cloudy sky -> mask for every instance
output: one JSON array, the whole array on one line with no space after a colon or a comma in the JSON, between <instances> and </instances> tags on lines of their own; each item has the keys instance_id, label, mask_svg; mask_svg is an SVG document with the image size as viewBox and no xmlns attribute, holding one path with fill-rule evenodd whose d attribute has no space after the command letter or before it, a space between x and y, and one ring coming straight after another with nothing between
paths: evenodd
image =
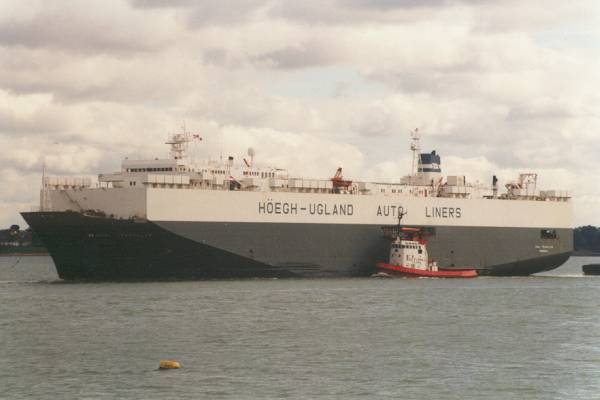
<instances>
[{"instance_id":1,"label":"cloudy sky","mask_svg":"<svg viewBox=\"0 0 600 400\"><path fill-rule=\"evenodd\" d=\"M541 187L570 189L575 197L575 225L600 223L600 5L597 1L441 0L306 0L302 1L236 0L222 1L160 0L36 1L2 0L0 10L0 227L15 223L24 224L17 213L38 203L41 167L45 160L50 174L82 176L117 170L124 156L166 156L165 136L185 125L205 139L192 150L199 157L218 157L221 150L239 159L250 145L257 150L256 162L289 168L293 175L329 178L340 164L349 179L395 180L410 171L409 131L417 127L423 133L422 148L441 152L444 172L486 182L496 173L503 183L522 172L538 172Z\"/></svg>"}]
</instances>

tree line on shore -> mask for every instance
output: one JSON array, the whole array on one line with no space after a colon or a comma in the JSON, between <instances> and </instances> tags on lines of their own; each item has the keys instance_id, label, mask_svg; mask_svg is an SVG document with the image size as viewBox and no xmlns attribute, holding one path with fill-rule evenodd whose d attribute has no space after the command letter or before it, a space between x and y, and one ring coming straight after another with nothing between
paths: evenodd
<instances>
[{"instance_id":1,"label":"tree line on shore","mask_svg":"<svg viewBox=\"0 0 600 400\"><path fill-rule=\"evenodd\" d=\"M575 251L583 253L600 253L600 228L594 226L589 225L585 226L578 227L574 229L574 236L573 238Z\"/></svg>"},{"instance_id":2,"label":"tree line on shore","mask_svg":"<svg viewBox=\"0 0 600 400\"><path fill-rule=\"evenodd\" d=\"M7 229L0 230L0 247L36 246L42 246L33 231L29 228L22 230L20 229L19 225L12 225Z\"/></svg>"}]
</instances>

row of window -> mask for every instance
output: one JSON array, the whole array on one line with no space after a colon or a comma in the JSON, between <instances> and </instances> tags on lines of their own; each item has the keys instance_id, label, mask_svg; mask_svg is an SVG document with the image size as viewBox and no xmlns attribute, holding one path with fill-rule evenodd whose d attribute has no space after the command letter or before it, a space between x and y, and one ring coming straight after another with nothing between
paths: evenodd
<instances>
[{"instance_id":1,"label":"row of window","mask_svg":"<svg viewBox=\"0 0 600 400\"><path fill-rule=\"evenodd\" d=\"M393 248L398 249L402 248L403 249L420 249L420 246L416 245L397 245L396 244L392 245Z\"/></svg>"},{"instance_id":2,"label":"row of window","mask_svg":"<svg viewBox=\"0 0 600 400\"><path fill-rule=\"evenodd\" d=\"M273 178L275 177L275 173L273 172L260 172L260 173L257 171L244 171L243 174L245 176L259 176L262 178Z\"/></svg>"},{"instance_id":3,"label":"row of window","mask_svg":"<svg viewBox=\"0 0 600 400\"><path fill-rule=\"evenodd\" d=\"M391 193L402 193L404 192L400 189L391 189ZM381 193L386 193L386 189L384 188L382 188L380 189Z\"/></svg>"},{"instance_id":4,"label":"row of window","mask_svg":"<svg viewBox=\"0 0 600 400\"><path fill-rule=\"evenodd\" d=\"M394 253L398 253L399 252L399 248L412 248L416 249L416 247L412 247L403 245L404 246L396 246L394 249ZM418 248L418 254L423 254L423 250L420 248Z\"/></svg>"},{"instance_id":5,"label":"row of window","mask_svg":"<svg viewBox=\"0 0 600 400\"><path fill-rule=\"evenodd\" d=\"M164 167L160 168L156 167L149 167L147 168L127 168L126 171L129 172L172 172L177 170L172 167ZM272 172L266 172L248 171L244 171L243 174L245 176L259 176L262 178L274 178L276 173ZM224 170L210 170L210 173L220 175L226 175L228 171Z\"/></svg>"},{"instance_id":6,"label":"row of window","mask_svg":"<svg viewBox=\"0 0 600 400\"><path fill-rule=\"evenodd\" d=\"M160 168L156 168L152 167L154 168L129 168L128 167L127 172L169 172L174 171L174 168L170 167Z\"/></svg>"}]
</instances>

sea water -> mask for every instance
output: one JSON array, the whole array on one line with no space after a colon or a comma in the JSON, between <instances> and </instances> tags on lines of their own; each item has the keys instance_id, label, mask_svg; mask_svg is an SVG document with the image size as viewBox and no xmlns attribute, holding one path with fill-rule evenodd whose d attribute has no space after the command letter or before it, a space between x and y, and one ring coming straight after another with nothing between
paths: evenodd
<instances>
[{"instance_id":1,"label":"sea water","mask_svg":"<svg viewBox=\"0 0 600 400\"><path fill-rule=\"evenodd\" d=\"M329 279L245 280L149 283L64 283L58 279L50 257L1 257L0 268L0 398L13 399L245 399L400 399L600 399L600 277L583 277L580 265L594 262L594 258L571 258L565 266L537 277L488 277L466 280L420 279ZM183 365L181 370L158 371L160 359L175 359Z\"/></svg>"}]
</instances>

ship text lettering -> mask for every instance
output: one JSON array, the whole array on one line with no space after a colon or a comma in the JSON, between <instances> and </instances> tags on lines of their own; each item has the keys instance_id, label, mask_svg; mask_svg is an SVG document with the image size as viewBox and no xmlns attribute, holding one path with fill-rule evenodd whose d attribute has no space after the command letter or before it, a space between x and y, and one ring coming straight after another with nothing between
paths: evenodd
<instances>
[{"instance_id":1,"label":"ship text lettering","mask_svg":"<svg viewBox=\"0 0 600 400\"><path fill-rule=\"evenodd\" d=\"M297 203L283 202L275 202L270 201L266 202L258 202L258 210L259 214L298 214L298 207Z\"/></svg>"},{"instance_id":2,"label":"ship text lettering","mask_svg":"<svg viewBox=\"0 0 600 400\"><path fill-rule=\"evenodd\" d=\"M350 216L353 215L353 204L334 204L332 205L324 203L310 203L308 208L311 215L346 215Z\"/></svg>"},{"instance_id":3,"label":"ship text lettering","mask_svg":"<svg viewBox=\"0 0 600 400\"><path fill-rule=\"evenodd\" d=\"M377 211L377 216L392 216L396 217L397 215L397 210L402 206L390 205L379 205Z\"/></svg>"},{"instance_id":4,"label":"ship text lettering","mask_svg":"<svg viewBox=\"0 0 600 400\"><path fill-rule=\"evenodd\" d=\"M460 207L425 207L425 216L429 218L462 218L462 211Z\"/></svg>"},{"instance_id":5,"label":"ship text lettering","mask_svg":"<svg viewBox=\"0 0 600 400\"><path fill-rule=\"evenodd\" d=\"M266 201L268 202L258 202L258 214L273 214L294 215L298 215L299 211L303 214L307 212L311 215L334 215L353 216L353 204L332 204L334 205L323 203L309 203L308 207L304 206L299 207L298 203Z\"/></svg>"}]
</instances>

